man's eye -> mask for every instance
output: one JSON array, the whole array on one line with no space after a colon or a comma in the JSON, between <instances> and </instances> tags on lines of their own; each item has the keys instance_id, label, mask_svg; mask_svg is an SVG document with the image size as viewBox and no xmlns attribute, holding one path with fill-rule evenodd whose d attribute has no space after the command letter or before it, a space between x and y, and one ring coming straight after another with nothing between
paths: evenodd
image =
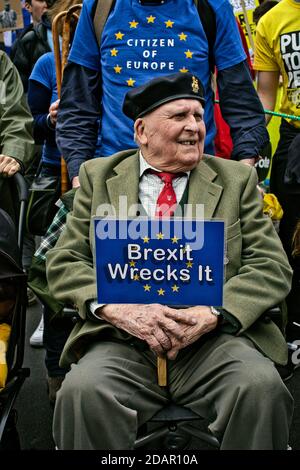
<instances>
[{"instance_id":1,"label":"man's eye","mask_svg":"<svg viewBox=\"0 0 300 470\"><path fill-rule=\"evenodd\" d=\"M200 114L195 114L194 117L196 121L201 122L203 120L203 116Z\"/></svg>"},{"instance_id":2,"label":"man's eye","mask_svg":"<svg viewBox=\"0 0 300 470\"><path fill-rule=\"evenodd\" d=\"M178 113L180 114L176 114L174 117L174 119L179 120L181 120L185 118L185 114L183 113Z\"/></svg>"}]
</instances>

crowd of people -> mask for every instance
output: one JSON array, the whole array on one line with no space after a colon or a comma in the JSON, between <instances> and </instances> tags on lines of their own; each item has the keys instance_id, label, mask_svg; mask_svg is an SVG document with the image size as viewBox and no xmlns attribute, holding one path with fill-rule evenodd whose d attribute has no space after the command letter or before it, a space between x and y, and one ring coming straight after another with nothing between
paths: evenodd
<instances>
[{"instance_id":1,"label":"crowd of people","mask_svg":"<svg viewBox=\"0 0 300 470\"><path fill-rule=\"evenodd\" d=\"M84 0L78 21L71 22L70 50L59 97L51 26L56 15L81 2L74 0L27 0L26 5L32 16L32 24L21 33L12 47L11 60L1 51L0 77L6 91L1 96L0 207L15 219L15 206L8 178L19 171L26 174L29 187L35 175L61 179L61 154L66 162L70 188L58 200L55 217L39 242L29 230L25 231L23 264L28 274L28 294L33 301L36 295L44 306L41 321L30 342L33 346L44 346L49 399L54 408L53 435L58 449L132 449L139 428L170 400L210 420L210 430L219 440L221 449L287 449L293 412L293 400L284 382L294 372L286 344L299 339L298 327L300 310L299 225L300 166L299 161L300 98L299 51L300 37L299 0L261 1L253 16L257 24L254 57L250 57L229 0L118 0L112 1ZM112 207L118 216L117 199L125 195L132 204L140 204L145 216L155 218L163 201L165 205L164 218L172 218L177 206L203 204L206 219L222 219L225 223L226 261L222 307L204 305L174 308L161 304L98 304L94 263L94 245L92 219L101 203ZM262 189L257 186L256 165L269 142L268 125L271 117L264 110L274 111L279 90L281 119L279 143L272 159L270 191L276 195L284 211L278 233L262 209ZM167 359L168 387L159 387L156 375L156 357ZM265 319L264 312L280 304L280 325ZM223 135L230 133L229 159L219 158ZM77 309L79 317L75 326L62 314L66 305ZM217 91L221 118L216 120L215 95Z\"/></svg>"}]
</instances>

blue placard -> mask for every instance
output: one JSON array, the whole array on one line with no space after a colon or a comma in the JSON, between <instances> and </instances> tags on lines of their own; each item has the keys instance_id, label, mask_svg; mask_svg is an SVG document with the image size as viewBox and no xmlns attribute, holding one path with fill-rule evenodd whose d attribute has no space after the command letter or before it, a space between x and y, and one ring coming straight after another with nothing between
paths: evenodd
<instances>
[{"instance_id":1,"label":"blue placard","mask_svg":"<svg viewBox=\"0 0 300 470\"><path fill-rule=\"evenodd\" d=\"M95 238L97 286L98 302L102 304L113 303L159 303L172 306L205 305L222 306L223 300L224 256L224 221L201 221L181 219L163 220L140 219L130 220L102 219L94 218Z\"/></svg>"}]
</instances>

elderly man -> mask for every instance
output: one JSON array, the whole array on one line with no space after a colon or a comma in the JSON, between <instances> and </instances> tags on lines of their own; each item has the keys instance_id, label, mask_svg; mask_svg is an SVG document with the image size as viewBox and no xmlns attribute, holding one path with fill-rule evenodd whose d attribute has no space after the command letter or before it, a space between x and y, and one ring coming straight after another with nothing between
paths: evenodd
<instances>
[{"instance_id":1,"label":"elderly man","mask_svg":"<svg viewBox=\"0 0 300 470\"><path fill-rule=\"evenodd\" d=\"M203 155L205 133L203 88L198 78L188 73L157 78L126 94L123 109L125 114L134 120L135 137L140 149L121 152L109 158L88 161L80 169L80 188L76 193L73 212L67 219L67 225L56 246L48 253L47 268L50 291L60 301L76 304L81 318L73 330L62 355L62 365L72 367L58 393L54 415L54 439L59 449L129 449L133 447L138 427L149 419L171 399L176 403L187 407L211 420L210 429L221 440L221 449L286 449L293 406L293 402L273 363L284 364L287 358L286 344L282 333L272 321L264 321L265 310L283 300L289 291L291 271L285 255L270 220L263 217L261 203L256 187L255 170L248 166ZM177 309L158 304L145 305L115 304L99 305L94 302L96 289L93 265L93 228L91 221L101 203L111 204L115 210L119 195L127 195L129 205L140 202L150 217L154 217L167 189L173 203L203 204L206 218L220 218L225 221L227 259L223 309L218 311L206 305ZM168 356L168 388L159 387L156 374L156 356ZM160 176L173 182L163 182Z\"/></svg>"}]
</instances>

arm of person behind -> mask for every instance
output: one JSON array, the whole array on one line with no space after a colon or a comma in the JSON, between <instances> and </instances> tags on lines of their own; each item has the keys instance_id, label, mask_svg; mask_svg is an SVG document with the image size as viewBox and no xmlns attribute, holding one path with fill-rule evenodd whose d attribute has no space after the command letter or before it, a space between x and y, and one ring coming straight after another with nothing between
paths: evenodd
<instances>
[{"instance_id":1,"label":"arm of person behind","mask_svg":"<svg viewBox=\"0 0 300 470\"><path fill-rule=\"evenodd\" d=\"M53 125L48 117L49 115L49 108L51 100L51 90L41 83L35 80L30 79L29 82L28 99L28 103L32 113L34 120L34 136L36 144L43 144L45 139L51 142L55 145L55 125Z\"/></svg>"},{"instance_id":2,"label":"arm of person behind","mask_svg":"<svg viewBox=\"0 0 300 470\"><path fill-rule=\"evenodd\" d=\"M1 129L0 133L1 147L1 154L5 156L12 157L17 160L23 171L27 167L33 157L34 143L32 136L32 126L33 120L23 93L23 87L17 71L12 63L5 53L1 53L1 78L2 82L1 97Z\"/></svg>"},{"instance_id":3,"label":"arm of person behind","mask_svg":"<svg viewBox=\"0 0 300 470\"><path fill-rule=\"evenodd\" d=\"M258 94L263 106L267 110L274 111L276 103L277 94L279 83L279 77L280 75L278 71L258 71L257 78L257 90ZM273 116L269 114L266 114L266 123L268 124Z\"/></svg>"},{"instance_id":4,"label":"arm of person behind","mask_svg":"<svg viewBox=\"0 0 300 470\"><path fill-rule=\"evenodd\" d=\"M94 156L97 141L101 102L101 92L100 73L96 71L69 61L64 71L60 104L56 129L56 137L58 146L67 163L69 176L73 185L78 186L78 175L81 164Z\"/></svg>"},{"instance_id":5,"label":"arm of person behind","mask_svg":"<svg viewBox=\"0 0 300 470\"><path fill-rule=\"evenodd\" d=\"M290 290L292 271L278 236L269 217L263 216L261 199L256 188L257 178L255 170L251 167L250 172L240 198L240 234L227 243L227 256L229 260L227 270L232 269L230 263L236 264L240 252L240 263L236 274L228 277L224 286L224 295L223 308L240 321L241 327L238 333L245 331L267 310L283 301Z\"/></svg>"},{"instance_id":6,"label":"arm of person behind","mask_svg":"<svg viewBox=\"0 0 300 470\"><path fill-rule=\"evenodd\" d=\"M266 27L263 21L260 21L257 27L256 36L256 45L254 57L254 69L258 72L257 81L257 91L264 108L273 111L275 107L279 81L280 71L271 47L268 42L265 32ZM266 114L266 124L271 120L271 115Z\"/></svg>"},{"instance_id":7,"label":"arm of person behind","mask_svg":"<svg viewBox=\"0 0 300 470\"><path fill-rule=\"evenodd\" d=\"M263 108L256 91L253 85L252 80L247 62L243 62L223 70L218 70L217 82L220 99L220 106L223 117L230 128L233 145L232 159L236 160L240 160L254 165L255 161L259 156L261 151L269 141L269 138L265 123L265 117Z\"/></svg>"}]
</instances>

